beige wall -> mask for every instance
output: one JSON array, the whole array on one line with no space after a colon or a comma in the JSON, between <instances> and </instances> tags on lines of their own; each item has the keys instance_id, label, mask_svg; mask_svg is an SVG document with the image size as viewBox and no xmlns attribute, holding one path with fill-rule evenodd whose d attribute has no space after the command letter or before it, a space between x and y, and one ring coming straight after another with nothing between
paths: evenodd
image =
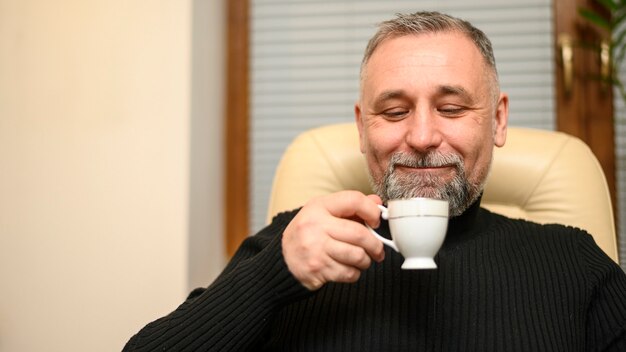
<instances>
[{"instance_id":1,"label":"beige wall","mask_svg":"<svg viewBox=\"0 0 626 352\"><path fill-rule=\"evenodd\" d=\"M0 351L119 351L128 338L146 323L175 308L183 300L190 287L212 278L221 268L220 182L221 98L210 94L219 94L220 76L212 77L210 84L197 83L214 72L221 72L221 6L219 1L143 0L0 0ZM194 6L208 9L214 28L194 26ZM194 43L201 42L205 34L203 50L194 50ZM189 251L193 244L205 246L201 251Z\"/></svg>"}]
</instances>

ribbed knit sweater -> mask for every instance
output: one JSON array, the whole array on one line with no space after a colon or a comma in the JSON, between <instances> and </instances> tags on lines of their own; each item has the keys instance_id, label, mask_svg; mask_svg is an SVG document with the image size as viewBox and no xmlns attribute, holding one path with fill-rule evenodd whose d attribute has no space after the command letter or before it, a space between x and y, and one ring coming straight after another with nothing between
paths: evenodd
<instances>
[{"instance_id":1,"label":"ribbed knit sweater","mask_svg":"<svg viewBox=\"0 0 626 352\"><path fill-rule=\"evenodd\" d=\"M599 249L588 234L581 230L559 225L541 225L521 220L513 220L484 210L476 204L463 215L451 220L445 242L436 259L438 270L401 270L403 257L387 248L384 262L373 264L354 284L328 283L316 292L307 291L289 272L282 256L281 237L285 228L296 212L280 214L261 232L245 241L220 276L208 288L195 290L183 304L170 314L147 325L127 343L123 351L626 351L626 274ZM388 228L384 223L379 231L388 235Z\"/></svg>"}]
</instances>

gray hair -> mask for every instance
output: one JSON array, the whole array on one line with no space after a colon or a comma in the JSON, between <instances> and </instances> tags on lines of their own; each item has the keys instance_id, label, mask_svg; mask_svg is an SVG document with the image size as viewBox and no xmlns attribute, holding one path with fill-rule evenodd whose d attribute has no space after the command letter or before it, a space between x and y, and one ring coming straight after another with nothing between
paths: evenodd
<instances>
[{"instance_id":1,"label":"gray hair","mask_svg":"<svg viewBox=\"0 0 626 352\"><path fill-rule=\"evenodd\" d=\"M379 28L375 35L369 40L361 65L361 80L363 76L364 69L368 61L378 46L386 40L407 35L416 35L432 33L449 32L458 32L464 34L476 45L483 57L488 68L492 71L493 81L496 89L498 86L498 76L491 42L483 31L475 27L469 22L449 15L436 12L418 12L410 14L397 14L396 18L379 23Z\"/></svg>"}]
</instances>

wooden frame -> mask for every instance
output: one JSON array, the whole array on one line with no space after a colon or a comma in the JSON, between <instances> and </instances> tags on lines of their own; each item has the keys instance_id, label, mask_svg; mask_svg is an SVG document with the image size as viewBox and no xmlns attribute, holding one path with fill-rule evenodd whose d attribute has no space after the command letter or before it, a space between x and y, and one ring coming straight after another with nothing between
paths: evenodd
<instances>
[{"instance_id":1,"label":"wooden frame","mask_svg":"<svg viewBox=\"0 0 626 352\"><path fill-rule=\"evenodd\" d=\"M225 0L227 7L227 55L225 123L225 169L224 220L226 250L228 257L232 256L249 232L249 140L249 46L249 0Z\"/></svg>"}]
</instances>

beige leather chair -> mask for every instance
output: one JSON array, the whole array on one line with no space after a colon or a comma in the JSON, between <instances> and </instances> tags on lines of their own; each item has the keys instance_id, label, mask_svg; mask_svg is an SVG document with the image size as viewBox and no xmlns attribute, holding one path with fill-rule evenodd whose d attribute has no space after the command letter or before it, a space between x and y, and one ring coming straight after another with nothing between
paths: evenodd
<instances>
[{"instance_id":1,"label":"beige leather chair","mask_svg":"<svg viewBox=\"0 0 626 352\"><path fill-rule=\"evenodd\" d=\"M614 261L618 260L613 214L609 192L603 172L597 160L588 147L579 139L559 132L509 127L506 144L503 148L495 148L494 161L482 200L482 206L496 212L515 218L522 218L541 223L559 223L580 227L591 233L598 244ZM268 212L268 221L279 212L300 207L310 198L343 190L357 190L367 194L372 193L368 178L365 160L359 149L358 131L354 123L327 125L304 132L293 141L284 154L275 174Z\"/></svg>"}]
</instances>

